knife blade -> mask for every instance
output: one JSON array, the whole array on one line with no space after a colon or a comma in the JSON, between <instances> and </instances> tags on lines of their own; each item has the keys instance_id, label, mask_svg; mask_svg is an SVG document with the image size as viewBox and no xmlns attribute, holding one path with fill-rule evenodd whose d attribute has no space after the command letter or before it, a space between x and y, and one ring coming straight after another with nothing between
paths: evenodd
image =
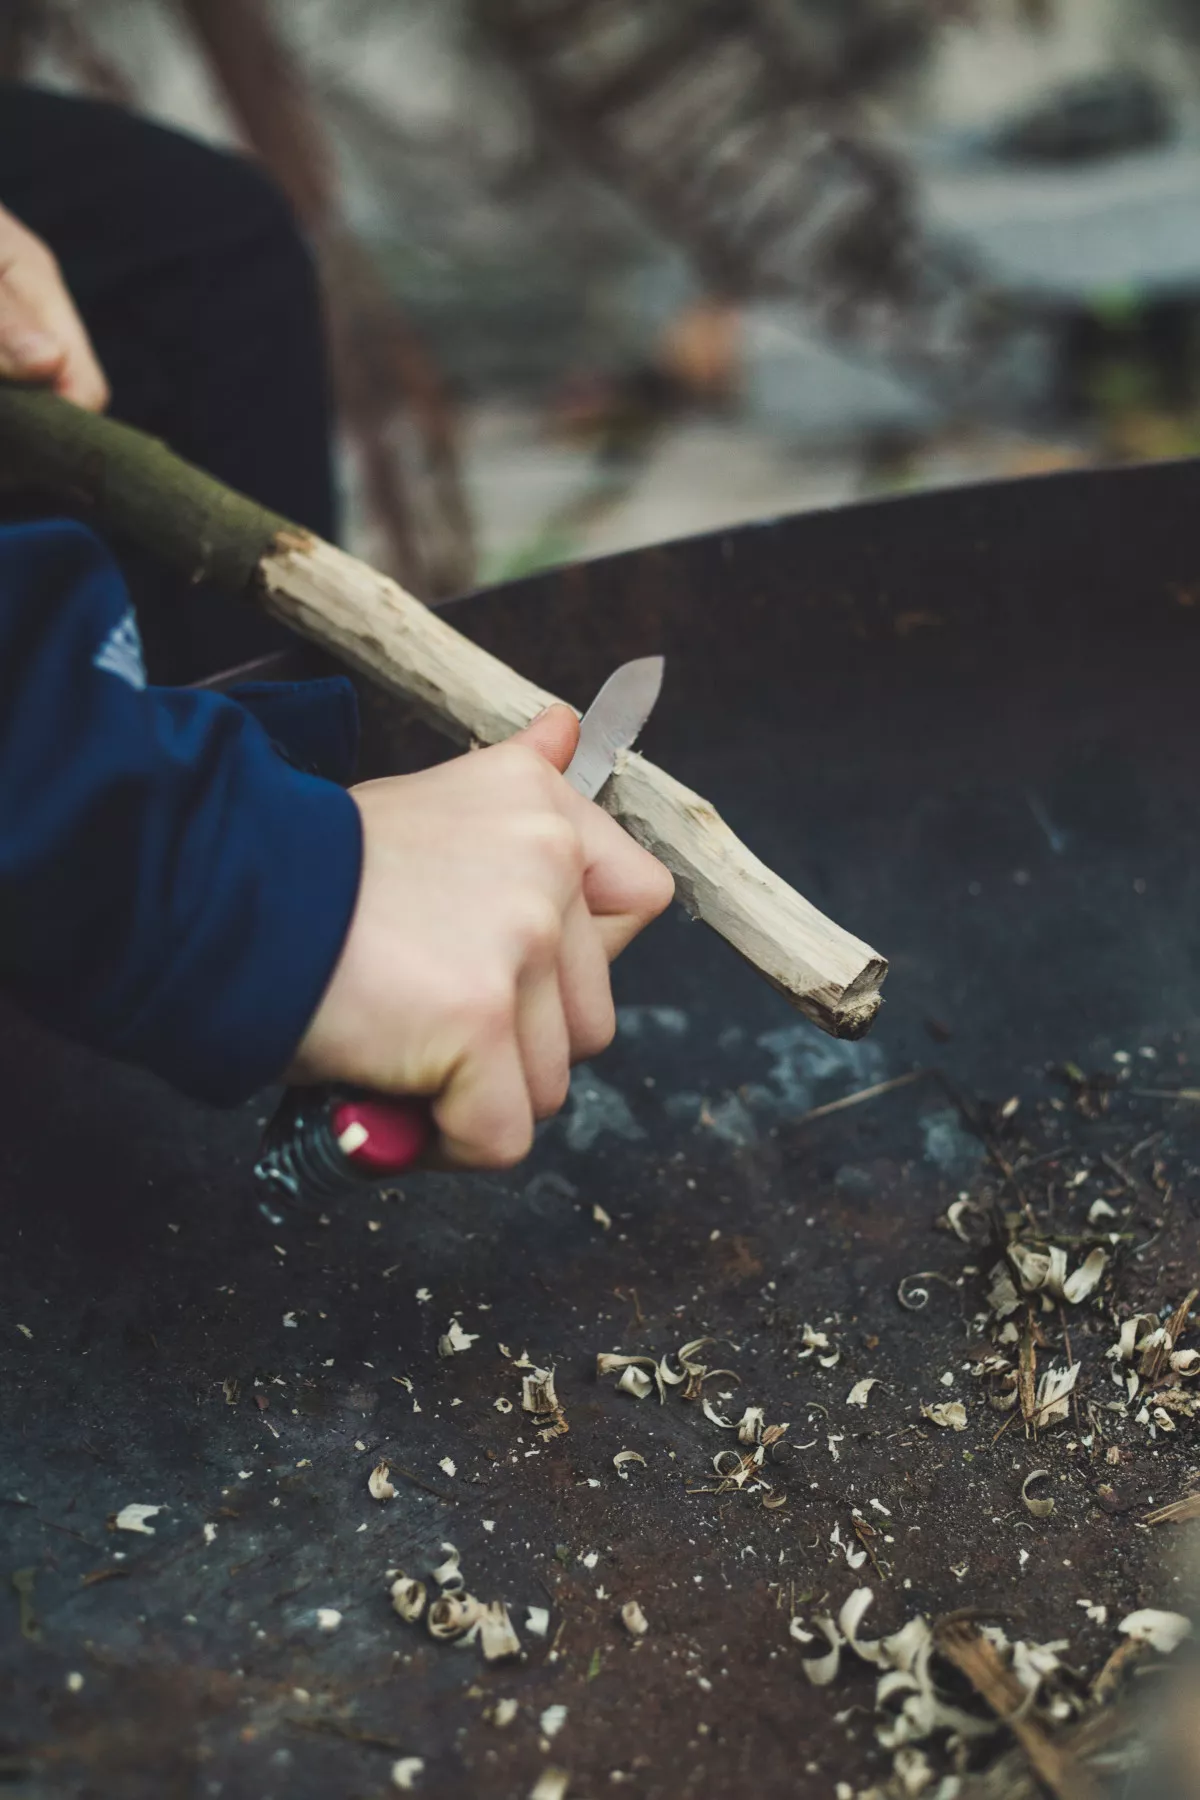
<instances>
[{"instance_id":1,"label":"knife blade","mask_svg":"<svg viewBox=\"0 0 1200 1800\"><path fill-rule=\"evenodd\" d=\"M605 682L582 718L578 745L564 776L570 785L587 799L594 799L613 772L618 755L632 746L651 715L661 690L665 664L662 655L631 660L617 668Z\"/></svg>"}]
</instances>

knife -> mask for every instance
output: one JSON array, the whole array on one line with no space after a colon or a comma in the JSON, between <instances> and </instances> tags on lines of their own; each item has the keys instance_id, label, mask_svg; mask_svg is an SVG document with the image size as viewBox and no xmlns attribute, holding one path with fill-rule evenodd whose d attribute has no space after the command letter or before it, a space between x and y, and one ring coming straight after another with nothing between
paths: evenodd
<instances>
[{"instance_id":1,"label":"knife","mask_svg":"<svg viewBox=\"0 0 1200 1800\"><path fill-rule=\"evenodd\" d=\"M258 1179L284 1189L294 1197L304 1192L326 1198L398 1177L420 1160L436 1136L429 1101L388 1099L359 1090L326 1087L288 1088L264 1135L254 1173ZM564 778L583 797L594 800L612 773L620 754L632 746L653 711L661 689L665 659L653 655L624 663L607 679L581 720L578 743Z\"/></svg>"}]
</instances>

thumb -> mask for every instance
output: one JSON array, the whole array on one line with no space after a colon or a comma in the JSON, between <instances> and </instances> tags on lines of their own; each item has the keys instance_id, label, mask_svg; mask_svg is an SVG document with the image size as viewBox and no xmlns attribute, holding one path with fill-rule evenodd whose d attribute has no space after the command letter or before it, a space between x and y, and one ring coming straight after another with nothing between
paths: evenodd
<instances>
[{"instance_id":1,"label":"thumb","mask_svg":"<svg viewBox=\"0 0 1200 1800\"><path fill-rule=\"evenodd\" d=\"M562 703L556 703L545 710L526 727L508 741L527 745L535 749L561 773L565 772L575 751L579 735L579 720L573 709Z\"/></svg>"}]
</instances>

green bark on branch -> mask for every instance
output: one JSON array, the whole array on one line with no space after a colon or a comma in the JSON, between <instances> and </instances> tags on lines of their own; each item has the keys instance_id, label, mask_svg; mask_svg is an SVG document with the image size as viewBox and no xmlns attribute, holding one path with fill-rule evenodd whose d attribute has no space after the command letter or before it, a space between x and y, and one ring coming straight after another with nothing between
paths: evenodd
<instances>
[{"instance_id":1,"label":"green bark on branch","mask_svg":"<svg viewBox=\"0 0 1200 1800\"><path fill-rule=\"evenodd\" d=\"M97 526L156 554L195 584L208 581L238 596L251 594L258 565L284 532L293 542L307 536L298 526L236 493L172 452L164 443L133 428L77 408L46 389L0 382L0 476L5 486L52 497L68 515Z\"/></svg>"}]
</instances>

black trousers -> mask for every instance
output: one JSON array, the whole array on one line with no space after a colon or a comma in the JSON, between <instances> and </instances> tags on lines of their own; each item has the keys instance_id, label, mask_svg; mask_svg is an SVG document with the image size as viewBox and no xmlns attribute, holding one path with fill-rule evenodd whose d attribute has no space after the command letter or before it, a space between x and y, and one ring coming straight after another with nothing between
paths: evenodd
<instances>
[{"instance_id":1,"label":"black trousers","mask_svg":"<svg viewBox=\"0 0 1200 1800\"><path fill-rule=\"evenodd\" d=\"M105 104L0 83L0 201L53 249L112 387L112 415L150 431L226 483L325 537L335 536L327 362L318 291L310 257L283 197L256 166ZM137 605L152 680L171 683L189 682L297 642L290 633L243 602L186 584L138 552L114 542Z\"/></svg>"}]
</instances>

